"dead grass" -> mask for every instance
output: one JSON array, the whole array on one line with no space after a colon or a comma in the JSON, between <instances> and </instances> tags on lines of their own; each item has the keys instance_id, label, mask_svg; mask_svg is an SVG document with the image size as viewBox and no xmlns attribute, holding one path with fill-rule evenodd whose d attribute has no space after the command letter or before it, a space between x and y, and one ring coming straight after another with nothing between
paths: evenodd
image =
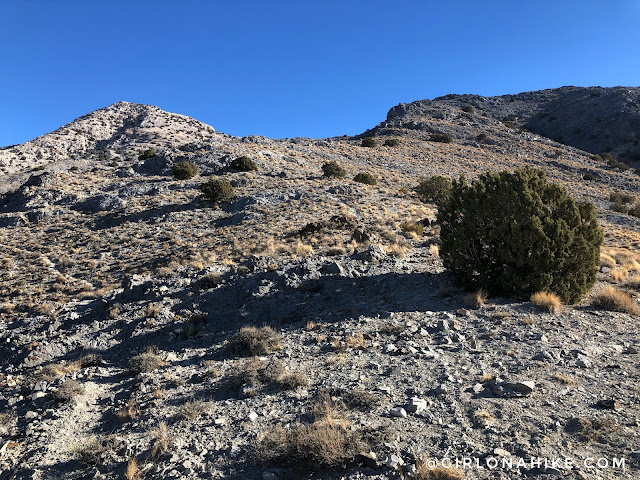
<instances>
[{"instance_id":1,"label":"dead grass","mask_svg":"<svg viewBox=\"0 0 640 480\"><path fill-rule=\"evenodd\" d=\"M281 336L270 327L257 328L252 326L240 328L242 329L234 335L230 342L230 347L232 351L245 356L252 356L269 354L282 348L281 341Z\"/></svg>"},{"instance_id":2,"label":"dead grass","mask_svg":"<svg viewBox=\"0 0 640 480\"><path fill-rule=\"evenodd\" d=\"M253 358L246 363L235 373L228 379L232 388L238 388L244 385L259 387L272 384L276 385L285 390L291 390L306 385L308 381L306 376L302 372L296 371L288 371L278 360L271 360L267 362Z\"/></svg>"},{"instance_id":3,"label":"dead grass","mask_svg":"<svg viewBox=\"0 0 640 480\"><path fill-rule=\"evenodd\" d=\"M558 313L562 308L562 302L560 298L555 294L551 292L546 292L542 291L533 294L530 299L531 303L551 313Z\"/></svg>"},{"instance_id":4,"label":"dead grass","mask_svg":"<svg viewBox=\"0 0 640 480\"><path fill-rule=\"evenodd\" d=\"M143 313L145 318L157 318L160 314L161 311L157 304L151 303L149 303L144 309Z\"/></svg>"},{"instance_id":5,"label":"dead grass","mask_svg":"<svg viewBox=\"0 0 640 480\"><path fill-rule=\"evenodd\" d=\"M172 442L172 439L169 433L166 422L162 421L154 429L150 430L152 447L151 448L151 458L155 460L161 457L167 453Z\"/></svg>"},{"instance_id":6,"label":"dead grass","mask_svg":"<svg viewBox=\"0 0 640 480\"><path fill-rule=\"evenodd\" d=\"M639 290L640 288L640 275L634 275L628 278L627 277L625 284L626 286L635 290Z\"/></svg>"},{"instance_id":7,"label":"dead grass","mask_svg":"<svg viewBox=\"0 0 640 480\"><path fill-rule=\"evenodd\" d=\"M52 395L55 401L62 403L66 403L70 402L85 393L85 389L80 383L75 380L67 380L55 391L54 391Z\"/></svg>"},{"instance_id":8,"label":"dead grass","mask_svg":"<svg viewBox=\"0 0 640 480\"><path fill-rule=\"evenodd\" d=\"M125 480L140 480L143 478L143 474L139 467L136 458L132 458L128 461L125 473Z\"/></svg>"},{"instance_id":9,"label":"dead grass","mask_svg":"<svg viewBox=\"0 0 640 480\"><path fill-rule=\"evenodd\" d=\"M50 382L66 374L73 373L85 368L93 366L97 366L102 364L102 359L99 355L93 354L88 354L74 361L65 363L50 364L45 366L40 370L34 373L34 378L37 380L42 380Z\"/></svg>"},{"instance_id":10,"label":"dead grass","mask_svg":"<svg viewBox=\"0 0 640 480\"><path fill-rule=\"evenodd\" d=\"M619 430L620 426L614 422L611 418L606 417L600 418L595 418L577 417L570 420L567 424L566 431L574 435L581 441L587 443L594 441L601 443L606 443L608 435L609 435Z\"/></svg>"},{"instance_id":11,"label":"dead grass","mask_svg":"<svg viewBox=\"0 0 640 480\"><path fill-rule=\"evenodd\" d=\"M209 409L209 404L202 400L192 400L184 403L179 409L177 414L177 418L181 421L187 421L191 422L199 418L205 414Z\"/></svg>"},{"instance_id":12,"label":"dead grass","mask_svg":"<svg viewBox=\"0 0 640 480\"><path fill-rule=\"evenodd\" d=\"M625 313L632 315L640 315L640 307L634 299L627 293L612 287L607 287L592 297L591 302L592 306L611 311L615 311Z\"/></svg>"},{"instance_id":13,"label":"dead grass","mask_svg":"<svg viewBox=\"0 0 640 480\"><path fill-rule=\"evenodd\" d=\"M161 358L157 352L157 349L150 347L144 352L133 357L129 361L129 369L132 374L148 373L153 371L166 365L166 362Z\"/></svg>"},{"instance_id":14,"label":"dead grass","mask_svg":"<svg viewBox=\"0 0 640 480\"><path fill-rule=\"evenodd\" d=\"M310 424L295 424L289 428L275 427L259 435L255 450L255 456L259 463L288 466L307 471L316 471L320 469L329 469L345 467L353 462L358 453L371 450L369 443L360 430L353 429L348 421L338 414L335 404L325 390L320 396L313 410L314 422Z\"/></svg>"},{"instance_id":15,"label":"dead grass","mask_svg":"<svg viewBox=\"0 0 640 480\"><path fill-rule=\"evenodd\" d=\"M487 293L482 289L476 292L468 294L464 298L464 303L467 307L475 309L479 308L485 304L487 300Z\"/></svg>"},{"instance_id":16,"label":"dead grass","mask_svg":"<svg viewBox=\"0 0 640 480\"><path fill-rule=\"evenodd\" d=\"M416 480L462 480L466 477L464 471L456 467L446 468L441 466L429 467L429 463L427 459L424 460L416 465L416 471L413 478Z\"/></svg>"},{"instance_id":17,"label":"dead grass","mask_svg":"<svg viewBox=\"0 0 640 480\"><path fill-rule=\"evenodd\" d=\"M140 412L136 405L135 400L132 396L128 401L127 405L117 410L116 414L121 420L126 421L132 421L136 419Z\"/></svg>"},{"instance_id":18,"label":"dead grass","mask_svg":"<svg viewBox=\"0 0 640 480\"><path fill-rule=\"evenodd\" d=\"M115 440L112 436L102 437L95 436L91 436L82 438L71 447L71 451L74 457L86 466L97 466L103 463L107 456L112 453L115 447Z\"/></svg>"},{"instance_id":19,"label":"dead grass","mask_svg":"<svg viewBox=\"0 0 640 480\"><path fill-rule=\"evenodd\" d=\"M554 379L566 385L571 385L573 386L578 384L579 382L573 377L567 374L557 373L554 375Z\"/></svg>"},{"instance_id":20,"label":"dead grass","mask_svg":"<svg viewBox=\"0 0 640 480\"><path fill-rule=\"evenodd\" d=\"M431 244L428 250L431 255L435 256L439 256L439 246L436 244Z\"/></svg>"}]
</instances>

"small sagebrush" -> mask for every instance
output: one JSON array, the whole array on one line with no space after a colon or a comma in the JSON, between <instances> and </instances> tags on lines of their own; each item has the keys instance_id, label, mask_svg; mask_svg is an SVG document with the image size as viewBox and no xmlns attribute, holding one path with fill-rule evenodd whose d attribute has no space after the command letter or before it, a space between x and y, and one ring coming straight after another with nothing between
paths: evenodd
<instances>
[{"instance_id":1,"label":"small sagebrush","mask_svg":"<svg viewBox=\"0 0 640 480\"><path fill-rule=\"evenodd\" d=\"M228 181L217 179L211 176L208 181L200 185L199 189L203 193L204 198L215 203L231 202L235 197L234 189Z\"/></svg>"},{"instance_id":2,"label":"small sagebrush","mask_svg":"<svg viewBox=\"0 0 640 480\"><path fill-rule=\"evenodd\" d=\"M158 354L154 349L149 349L144 352L133 357L129 361L129 369L133 374L148 373L153 371L165 365L166 363Z\"/></svg>"},{"instance_id":3,"label":"small sagebrush","mask_svg":"<svg viewBox=\"0 0 640 480\"><path fill-rule=\"evenodd\" d=\"M70 402L79 396L85 394L85 389L80 383L75 380L66 380L52 395L57 402L66 403Z\"/></svg>"},{"instance_id":4,"label":"small sagebrush","mask_svg":"<svg viewBox=\"0 0 640 480\"><path fill-rule=\"evenodd\" d=\"M323 175L326 177L330 177L341 178L345 177L346 173L345 169L341 166L335 160L330 162L325 162L322 166Z\"/></svg>"},{"instance_id":5,"label":"small sagebrush","mask_svg":"<svg viewBox=\"0 0 640 480\"><path fill-rule=\"evenodd\" d=\"M290 428L277 427L262 434L258 440L255 453L259 463L272 464L280 466L288 466L308 471L344 467L352 463L358 453L369 450L360 432L348 429L344 425L323 419L312 424L297 424Z\"/></svg>"},{"instance_id":6,"label":"small sagebrush","mask_svg":"<svg viewBox=\"0 0 640 480\"><path fill-rule=\"evenodd\" d=\"M555 293L542 291L533 294L530 299L531 303L551 313L555 313L559 312L562 308L562 300Z\"/></svg>"},{"instance_id":7,"label":"small sagebrush","mask_svg":"<svg viewBox=\"0 0 640 480\"><path fill-rule=\"evenodd\" d=\"M230 167L235 170L247 172L248 171L258 171L258 166L253 160L246 156L242 156L235 159L230 163Z\"/></svg>"},{"instance_id":8,"label":"small sagebrush","mask_svg":"<svg viewBox=\"0 0 640 480\"><path fill-rule=\"evenodd\" d=\"M377 185L377 181L375 177L371 174L367 172L360 172L362 173L358 173L354 178L354 181L357 182L368 185Z\"/></svg>"},{"instance_id":9,"label":"small sagebrush","mask_svg":"<svg viewBox=\"0 0 640 480\"><path fill-rule=\"evenodd\" d=\"M281 348L281 336L270 327L257 328L252 326L244 327L231 339L230 346L233 351L244 356L253 356L269 354Z\"/></svg>"},{"instance_id":10,"label":"small sagebrush","mask_svg":"<svg viewBox=\"0 0 640 480\"><path fill-rule=\"evenodd\" d=\"M180 180L184 180L192 178L198 174L198 167L193 162L189 161L181 161L174 164L172 170L173 175L176 179Z\"/></svg>"},{"instance_id":11,"label":"small sagebrush","mask_svg":"<svg viewBox=\"0 0 640 480\"><path fill-rule=\"evenodd\" d=\"M595 307L611 311L615 311L625 313L632 315L640 315L640 307L634 299L627 293L612 287L607 287L592 297L591 304Z\"/></svg>"}]
</instances>

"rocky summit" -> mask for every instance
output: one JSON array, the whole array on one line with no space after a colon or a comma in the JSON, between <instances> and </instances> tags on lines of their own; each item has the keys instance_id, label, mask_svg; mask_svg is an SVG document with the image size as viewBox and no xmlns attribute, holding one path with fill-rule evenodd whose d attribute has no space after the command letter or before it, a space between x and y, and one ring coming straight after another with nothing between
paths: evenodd
<instances>
[{"instance_id":1,"label":"rocky summit","mask_svg":"<svg viewBox=\"0 0 640 480\"><path fill-rule=\"evenodd\" d=\"M274 139L230 136L191 118L144 105L121 102L96 111L29 142L0 149L0 479L300 479L628 479L640 477L640 340L638 333L640 274L640 164L640 88L567 87L498 97L453 95L394 106L382 122L356 137ZM523 167L538 167L576 199L593 203L604 238L597 281L590 294L576 305L559 305L541 294L528 301L462 291L442 265L436 205L423 201L414 189L421 179L439 175L449 179Z\"/></svg>"}]
</instances>

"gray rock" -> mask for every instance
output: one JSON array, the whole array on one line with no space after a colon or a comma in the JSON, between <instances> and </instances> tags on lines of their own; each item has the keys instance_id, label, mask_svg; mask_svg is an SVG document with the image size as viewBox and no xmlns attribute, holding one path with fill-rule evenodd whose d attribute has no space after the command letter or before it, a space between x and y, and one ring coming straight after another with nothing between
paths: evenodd
<instances>
[{"instance_id":1,"label":"gray rock","mask_svg":"<svg viewBox=\"0 0 640 480\"><path fill-rule=\"evenodd\" d=\"M390 411L390 415L394 417L402 418L406 418L407 417L407 413L405 409L401 407L393 407Z\"/></svg>"},{"instance_id":2,"label":"gray rock","mask_svg":"<svg viewBox=\"0 0 640 480\"><path fill-rule=\"evenodd\" d=\"M394 469L400 467L404 465L404 462L402 458L394 454L385 457L385 458L383 462L386 467Z\"/></svg>"}]
</instances>

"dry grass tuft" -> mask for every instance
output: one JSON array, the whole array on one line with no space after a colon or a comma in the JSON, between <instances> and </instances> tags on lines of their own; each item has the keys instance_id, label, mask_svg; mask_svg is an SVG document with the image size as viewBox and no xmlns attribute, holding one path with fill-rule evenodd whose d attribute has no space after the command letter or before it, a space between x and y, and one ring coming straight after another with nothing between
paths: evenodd
<instances>
[{"instance_id":1,"label":"dry grass tuft","mask_svg":"<svg viewBox=\"0 0 640 480\"><path fill-rule=\"evenodd\" d=\"M479 308L485 304L487 300L487 293L482 289L476 292L468 294L464 298L464 303L467 307L475 309Z\"/></svg>"},{"instance_id":2,"label":"dry grass tuft","mask_svg":"<svg viewBox=\"0 0 640 480\"><path fill-rule=\"evenodd\" d=\"M628 269L623 267L618 267L611 270L610 275L615 282L620 282L624 280L627 276L628 274Z\"/></svg>"},{"instance_id":3,"label":"dry grass tuft","mask_svg":"<svg viewBox=\"0 0 640 480\"><path fill-rule=\"evenodd\" d=\"M555 313L559 312L562 308L562 302L560 298L555 294L551 292L546 292L542 291L533 294L530 299L531 303L551 313Z\"/></svg>"},{"instance_id":4,"label":"dry grass tuft","mask_svg":"<svg viewBox=\"0 0 640 480\"><path fill-rule=\"evenodd\" d=\"M152 439L151 458L155 460L166 454L168 451L172 441L166 422L163 421L158 424L158 426L150 431Z\"/></svg>"},{"instance_id":5,"label":"dry grass tuft","mask_svg":"<svg viewBox=\"0 0 640 480\"><path fill-rule=\"evenodd\" d=\"M242 329L234 335L230 342L230 348L237 353L246 356L252 356L269 354L282 348L281 341L281 336L270 327L257 328L252 326L240 328Z\"/></svg>"},{"instance_id":6,"label":"dry grass tuft","mask_svg":"<svg viewBox=\"0 0 640 480\"><path fill-rule=\"evenodd\" d=\"M625 313L632 315L640 315L640 307L634 299L627 293L612 287L607 287L592 297L591 304L595 307L611 311L615 311Z\"/></svg>"},{"instance_id":7,"label":"dry grass tuft","mask_svg":"<svg viewBox=\"0 0 640 480\"><path fill-rule=\"evenodd\" d=\"M560 373L558 373L554 375L554 379L566 385L577 385L579 382L573 377L569 375Z\"/></svg>"},{"instance_id":8,"label":"dry grass tuft","mask_svg":"<svg viewBox=\"0 0 640 480\"><path fill-rule=\"evenodd\" d=\"M138 466L136 458L132 458L128 461L125 473L125 480L142 480L143 476L142 472Z\"/></svg>"},{"instance_id":9,"label":"dry grass tuft","mask_svg":"<svg viewBox=\"0 0 640 480\"><path fill-rule=\"evenodd\" d=\"M429 253L434 256L439 256L439 246L436 244L431 244L429 247Z\"/></svg>"},{"instance_id":10,"label":"dry grass tuft","mask_svg":"<svg viewBox=\"0 0 640 480\"><path fill-rule=\"evenodd\" d=\"M143 313L145 318L157 318L160 314L161 311L157 304L151 303L149 303L144 309Z\"/></svg>"},{"instance_id":11,"label":"dry grass tuft","mask_svg":"<svg viewBox=\"0 0 640 480\"><path fill-rule=\"evenodd\" d=\"M440 466L430 467L428 458L416 465L416 471L413 478L416 480L461 480L465 478L465 474L464 471L456 467L444 468L446 467Z\"/></svg>"},{"instance_id":12,"label":"dry grass tuft","mask_svg":"<svg viewBox=\"0 0 640 480\"><path fill-rule=\"evenodd\" d=\"M337 415L334 405L326 391L314 409L314 422L310 424L297 424L289 428L277 427L265 432L259 436L255 451L255 455L260 463L283 465L305 470L315 471L319 469L327 469L344 467L352 463L360 452L369 451L370 447L360 431L352 429L349 422Z\"/></svg>"},{"instance_id":13,"label":"dry grass tuft","mask_svg":"<svg viewBox=\"0 0 640 480\"><path fill-rule=\"evenodd\" d=\"M626 284L626 286L635 290L639 290L640 288L640 275L634 275L626 279L625 286Z\"/></svg>"}]
</instances>

